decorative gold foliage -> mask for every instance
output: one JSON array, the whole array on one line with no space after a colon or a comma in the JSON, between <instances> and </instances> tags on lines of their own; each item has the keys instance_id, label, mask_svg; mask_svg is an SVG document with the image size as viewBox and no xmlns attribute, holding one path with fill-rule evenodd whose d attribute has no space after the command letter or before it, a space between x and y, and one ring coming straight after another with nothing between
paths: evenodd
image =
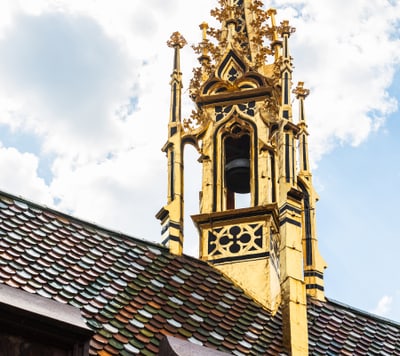
<instances>
[{"instance_id":1,"label":"decorative gold foliage","mask_svg":"<svg viewBox=\"0 0 400 356\"><path fill-rule=\"evenodd\" d=\"M255 66L258 67L265 63L268 55L272 55L273 51L271 47L265 43L265 38L270 38L274 28L268 25L267 21L270 17L270 13L263 10L261 1L256 0L250 5L249 9L253 15L253 20L250 25L252 26L253 31L250 40L252 45L256 48L254 62L255 60Z\"/></svg>"},{"instance_id":2,"label":"decorative gold foliage","mask_svg":"<svg viewBox=\"0 0 400 356\"><path fill-rule=\"evenodd\" d=\"M291 36L289 35L293 33L297 30L295 28L290 26L288 20L283 20L280 25L277 29L280 34L285 35L285 34Z\"/></svg>"},{"instance_id":3,"label":"decorative gold foliage","mask_svg":"<svg viewBox=\"0 0 400 356\"><path fill-rule=\"evenodd\" d=\"M275 90L274 90L271 97L267 97L264 102L265 102L265 106L268 113L269 112L271 115L271 117L278 119L279 111L279 102L280 98L279 93Z\"/></svg>"},{"instance_id":4,"label":"decorative gold foliage","mask_svg":"<svg viewBox=\"0 0 400 356\"><path fill-rule=\"evenodd\" d=\"M227 136L231 137L235 139L239 138L244 135L248 135L252 130L248 123L240 119L239 115L236 113L234 113L234 121L225 126L222 130L223 134Z\"/></svg>"},{"instance_id":5,"label":"decorative gold foliage","mask_svg":"<svg viewBox=\"0 0 400 356\"><path fill-rule=\"evenodd\" d=\"M196 112L196 110L192 110L192 112L189 118L183 120L183 127L186 133L187 132L191 132L203 126L204 126L205 122L207 121L205 113L202 109L198 109Z\"/></svg>"},{"instance_id":6,"label":"decorative gold foliage","mask_svg":"<svg viewBox=\"0 0 400 356\"><path fill-rule=\"evenodd\" d=\"M273 73L274 73L272 77L273 81L273 87L272 94L271 96L266 98L264 102L265 102L265 106L267 110L271 115L272 118L276 118L276 121L278 118L281 99L281 92L280 73L280 69L282 60L280 57L274 64L273 69Z\"/></svg>"},{"instance_id":7,"label":"decorative gold foliage","mask_svg":"<svg viewBox=\"0 0 400 356\"><path fill-rule=\"evenodd\" d=\"M231 18L235 14L237 15L238 6L236 5L231 5L229 0L218 0L218 2L220 6L219 8L215 8L211 10L211 15L217 19L221 23Z\"/></svg>"},{"instance_id":8,"label":"decorative gold foliage","mask_svg":"<svg viewBox=\"0 0 400 356\"><path fill-rule=\"evenodd\" d=\"M189 85L190 97L193 99L197 96L202 83L202 77L203 71L202 67L198 67L193 69L193 76L191 80Z\"/></svg>"},{"instance_id":9,"label":"decorative gold foliage","mask_svg":"<svg viewBox=\"0 0 400 356\"><path fill-rule=\"evenodd\" d=\"M174 47L183 48L187 43L184 37L177 31L171 35L170 40L167 41L167 44L169 47L176 48Z\"/></svg>"},{"instance_id":10,"label":"decorative gold foliage","mask_svg":"<svg viewBox=\"0 0 400 356\"><path fill-rule=\"evenodd\" d=\"M282 66L291 68L291 58L286 58L286 62L281 60L282 37L288 36L296 30L287 21L283 21L277 26L275 22L276 9L263 10L263 1L257 0L250 2L235 0L218 0L218 6L211 11L211 15L217 19L222 25L222 30L213 28L204 23L199 26L203 32L203 41L192 47L196 53L200 55L199 60L202 66L193 71L194 76L190 84L190 92L193 99L199 94L199 89L204 82L212 76L218 64L226 53L228 46L232 46L237 54L248 61L247 65L253 69L262 68L267 62L269 56L274 56L274 79L279 81ZM266 101L266 105L276 113L279 102L274 96ZM276 82L275 88L279 87L280 83Z\"/></svg>"},{"instance_id":11,"label":"decorative gold foliage","mask_svg":"<svg viewBox=\"0 0 400 356\"><path fill-rule=\"evenodd\" d=\"M292 91L296 96L297 99L302 98L304 99L305 98L310 94L310 90L305 88L304 87L304 82L298 82L298 84L296 88Z\"/></svg>"},{"instance_id":12,"label":"decorative gold foliage","mask_svg":"<svg viewBox=\"0 0 400 356\"><path fill-rule=\"evenodd\" d=\"M222 30L221 32L221 30L215 29L211 27L207 30L207 34L214 38L218 41L222 40L221 39Z\"/></svg>"}]
</instances>

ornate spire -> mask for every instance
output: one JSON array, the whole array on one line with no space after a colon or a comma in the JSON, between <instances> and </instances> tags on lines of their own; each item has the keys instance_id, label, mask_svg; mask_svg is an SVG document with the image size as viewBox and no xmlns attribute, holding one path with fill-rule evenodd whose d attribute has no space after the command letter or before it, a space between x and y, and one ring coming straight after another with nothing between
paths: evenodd
<instances>
[{"instance_id":1,"label":"ornate spire","mask_svg":"<svg viewBox=\"0 0 400 356\"><path fill-rule=\"evenodd\" d=\"M207 34L216 41L204 41L198 46L193 48L200 54L204 49L204 43L208 48L211 58L217 64L228 48L233 48L241 55L245 57L252 66L259 66L265 63L266 55L273 53L270 47L266 46L265 39L271 37L272 29L266 22L270 15L262 9L262 3L257 0L218 0L219 6L211 11L211 15L217 19L221 24L221 28L217 29L207 27Z\"/></svg>"},{"instance_id":2,"label":"ornate spire","mask_svg":"<svg viewBox=\"0 0 400 356\"><path fill-rule=\"evenodd\" d=\"M180 49L186 45L186 41L179 32L174 32L166 45L174 49L174 54L173 71L171 75L171 92L170 117L168 127L168 140L162 150L166 153L168 161L168 186L167 205L160 210L156 216L161 221L162 227L162 243L168 246L171 252L180 256L183 251L183 220L184 214L183 189L183 156L181 140L182 139L181 108L182 78L182 74L180 70Z\"/></svg>"},{"instance_id":3,"label":"ornate spire","mask_svg":"<svg viewBox=\"0 0 400 356\"><path fill-rule=\"evenodd\" d=\"M293 93L299 101L299 121L298 125L300 128L299 137L299 141L300 155L299 153L300 161L300 173L306 174L310 172L309 158L308 149L308 142L307 138L308 134L305 114L304 103L305 99L309 94L311 90L304 88L304 82L299 82L297 86L293 91Z\"/></svg>"},{"instance_id":4,"label":"ornate spire","mask_svg":"<svg viewBox=\"0 0 400 356\"><path fill-rule=\"evenodd\" d=\"M327 266L325 261L320 254L318 246L318 242L316 228L316 204L318 197L312 183L312 175L309 161L308 136L306 118L304 104L306 97L310 94L310 90L304 87L304 82L299 82L297 86L293 91L299 102L299 121L297 125L300 129L298 134L299 146L299 162L298 185L303 193L303 216L302 220L303 234L304 271L304 276L307 290L307 294L320 300L325 300L323 275Z\"/></svg>"},{"instance_id":5,"label":"ornate spire","mask_svg":"<svg viewBox=\"0 0 400 356\"><path fill-rule=\"evenodd\" d=\"M181 100L182 78L182 74L180 70L180 51L187 43L183 36L178 32L174 32L171 37L169 41L166 42L168 46L174 49L174 56L173 71L171 75L171 109L170 124L176 125L176 123L181 121Z\"/></svg>"},{"instance_id":6,"label":"ornate spire","mask_svg":"<svg viewBox=\"0 0 400 356\"><path fill-rule=\"evenodd\" d=\"M294 122L292 112L292 60L289 49L289 39L294 30L286 20L277 25L274 8L264 12L261 0L218 0L219 6L210 12L220 23L218 30L203 22L200 26L202 35L200 44L194 47L201 65L196 68L189 88L195 107L190 118L181 123L180 110L181 80L179 64L179 50L184 42L179 34L175 34L169 43L175 50L174 68L171 84L171 112L169 139L164 148L168 155L169 185L168 203L158 214L170 251L181 254L183 238L183 148L186 143L193 144L198 150L202 167L202 185L199 197L200 213L191 217L199 230L200 258L206 260L234 280L254 298L273 313L281 309L284 326L282 332L289 355L304 355L308 353L306 289L313 296L323 299L323 269L325 265L318 252L315 230L315 208L316 197L309 172L306 126L303 105L308 92L300 83L294 92L300 102L301 113L299 123ZM297 169L300 143L301 169Z\"/></svg>"}]
</instances>

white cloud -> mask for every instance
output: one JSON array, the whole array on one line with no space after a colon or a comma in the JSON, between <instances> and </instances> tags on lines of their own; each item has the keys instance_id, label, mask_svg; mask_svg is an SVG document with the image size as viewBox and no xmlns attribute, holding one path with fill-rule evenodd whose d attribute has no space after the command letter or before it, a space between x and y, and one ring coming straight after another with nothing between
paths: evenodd
<instances>
[{"instance_id":1,"label":"white cloud","mask_svg":"<svg viewBox=\"0 0 400 356\"><path fill-rule=\"evenodd\" d=\"M173 31L179 30L190 44L182 50L181 61L184 83L183 113L186 117L192 108L187 91L193 67L199 64L189 45L200 41L201 35L198 25L203 21L214 22L208 11L217 5L217 0L149 0L145 2L128 0L2 0L0 6L0 122L9 126L7 132L22 133L20 140L34 140L35 144L22 146L12 140L3 140L9 147L0 147L0 189L49 205L55 200L58 209L138 237L159 241L160 227L154 215L166 202L166 159L160 149L166 141L170 95L169 84L174 53L165 43ZM397 106L396 99L389 96L388 90L400 63L399 25L400 21L400 2L384 0L289 0L265 1L265 5L278 7L278 20L288 18L297 29L290 42L295 68L293 83L302 80L312 93L306 100L306 113L309 123L310 141L314 162L336 145L356 145L368 139L371 132L384 126L385 119ZM192 214L198 212L198 193L201 170L195 152L185 166L185 205ZM399 318L399 297L388 294L378 302L373 313ZM187 213L185 229L185 252L196 255L199 240ZM39 172L47 164L52 177Z\"/></svg>"},{"instance_id":2,"label":"white cloud","mask_svg":"<svg viewBox=\"0 0 400 356\"><path fill-rule=\"evenodd\" d=\"M279 5L286 7L282 16L297 14L291 23L298 28L291 41L295 67L295 81L304 80L307 86L312 89L310 97L306 100L306 110L310 125L311 145L314 160L318 160L337 143L358 145L366 139L370 133L383 125L385 117L397 109L397 100L388 95L388 89L391 84L395 70L400 62L400 45L399 38L396 34L400 15L400 3L385 1L310 1L279 1Z\"/></svg>"},{"instance_id":3,"label":"white cloud","mask_svg":"<svg viewBox=\"0 0 400 356\"><path fill-rule=\"evenodd\" d=\"M39 2L25 1L5 1L0 6L0 19L4 18L8 25L0 27L0 121L18 130L32 132L41 139L42 150L54 154L55 160L51 168L53 179L48 186L36 176L39 157L15 154L15 160L29 166L25 184L17 179L11 191L31 197L27 190L39 189L38 201L49 202L52 196L60 198L59 208L141 236L157 239L158 222L152 216L165 203L166 161L160 150L166 139L169 108L169 85L173 52L165 44L173 30L179 30L191 44L199 42L201 35L198 26L203 20L213 22L208 11L217 5L217 0L189 1L185 0L134 2L127 0L110 1L106 0L43 0ZM283 8L280 18L295 17L292 22L298 29L291 39L295 68L294 82L304 80L312 92L306 103L314 160L318 159L338 142L358 144L384 122L384 117L396 108L395 99L388 96L387 91L399 60L399 42L393 35L393 26L400 17L400 4L383 1L345 1L332 0L321 2L309 1L280 1L276 4ZM182 70L184 78L184 117L191 111L187 90L193 67L197 65L196 56L188 45L182 51ZM187 204L197 211L197 201ZM12 164L0 155L0 163ZM128 107L134 101L135 109ZM190 184L190 174L186 184Z\"/></svg>"},{"instance_id":4,"label":"white cloud","mask_svg":"<svg viewBox=\"0 0 400 356\"><path fill-rule=\"evenodd\" d=\"M394 297L385 295L379 300L376 306L372 311L372 313L382 316L387 316L391 311L393 302L393 298Z\"/></svg>"},{"instance_id":5,"label":"white cloud","mask_svg":"<svg viewBox=\"0 0 400 356\"><path fill-rule=\"evenodd\" d=\"M7 192L12 193L37 201L41 202L48 205L53 205L53 199L43 179L39 178L37 174L38 168L38 157L30 153L22 153L14 148L5 148L0 145L0 189Z\"/></svg>"},{"instance_id":6,"label":"white cloud","mask_svg":"<svg viewBox=\"0 0 400 356\"><path fill-rule=\"evenodd\" d=\"M47 187L43 181L42 188L57 199L58 208L140 236L147 236L156 240L159 233L159 224L153 216L165 202L166 172L164 155L160 150L165 141L169 107L169 78L172 67L172 50L165 45L170 34L179 27L174 12L180 13L188 29L187 40L193 42L200 37L200 31L187 16L188 3L181 1L179 8L172 6L177 2L151 2L154 6L122 1L116 6L106 1L100 2L95 7L91 1L59 1L51 5L49 1L41 7L13 9L13 22L0 40L0 51L7 54L0 61L0 71L4 80L0 83L1 113L0 120L16 130L32 131L42 140L42 149L55 153L51 184ZM197 59L187 47L184 51L192 59L186 64L185 77L187 83ZM208 13L209 9L198 4L188 6L199 13ZM138 94L135 113L127 105L134 94ZM16 185L11 191L22 192ZM120 112L126 112L122 119Z\"/></svg>"},{"instance_id":7,"label":"white cloud","mask_svg":"<svg viewBox=\"0 0 400 356\"><path fill-rule=\"evenodd\" d=\"M77 166L72 169L62 160L56 160L54 167L54 178L51 184L51 191L60 201L57 207L62 210L71 210L77 215L96 221L100 221L102 225L121 231L128 232L138 237L156 240L160 233L159 225L154 216L164 203L165 189L164 185L160 186L160 180L165 183L164 168L164 157L159 154L151 157L147 145L142 145L130 150L120 152L100 162L90 162Z\"/></svg>"},{"instance_id":8,"label":"white cloud","mask_svg":"<svg viewBox=\"0 0 400 356\"><path fill-rule=\"evenodd\" d=\"M0 72L2 76L2 93L8 93L17 104L18 112L12 110L16 107L5 108L2 117L3 122L13 121L12 125L18 125L13 118L19 117L19 125L36 132L44 137L44 146L48 149L61 153L84 154L86 150L105 152L119 142L118 136L123 129L122 123L118 121L114 114L118 107L133 94L129 88L134 79L134 74L129 68L134 62L129 63L128 57L114 41L106 37L97 23L86 17L68 17L61 13L48 13L38 16L19 15L15 19L14 26L9 29L8 36L0 42L0 52L4 54L0 58Z\"/></svg>"}]
</instances>

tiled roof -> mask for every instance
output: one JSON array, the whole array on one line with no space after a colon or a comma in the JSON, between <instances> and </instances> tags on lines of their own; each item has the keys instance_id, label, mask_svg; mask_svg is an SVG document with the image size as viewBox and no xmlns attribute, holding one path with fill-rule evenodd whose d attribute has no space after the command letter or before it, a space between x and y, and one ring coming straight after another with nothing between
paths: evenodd
<instances>
[{"instance_id":1,"label":"tiled roof","mask_svg":"<svg viewBox=\"0 0 400 356\"><path fill-rule=\"evenodd\" d=\"M310 300L308 306L309 338L309 352L313 355L400 355L400 324L356 309L346 305L333 301L325 303L314 300Z\"/></svg>"},{"instance_id":2,"label":"tiled roof","mask_svg":"<svg viewBox=\"0 0 400 356\"><path fill-rule=\"evenodd\" d=\"M102 351L112 355L157 354L160 342L164 335L171 335L232 354L276 355L284 352L282 344L282 323L280 313L272 316L218 271L206 263L188 256L173 256L162 246L114 232L4 193L0 193L0 283L80 308L87 325L95 331L90 346L90 354L94 355ZM334 302L323 303L309 300L309 322L310 354L319 355L349 354L381 354L400 355L400 325L360 312Z\"/></svg>"}]
</instances>

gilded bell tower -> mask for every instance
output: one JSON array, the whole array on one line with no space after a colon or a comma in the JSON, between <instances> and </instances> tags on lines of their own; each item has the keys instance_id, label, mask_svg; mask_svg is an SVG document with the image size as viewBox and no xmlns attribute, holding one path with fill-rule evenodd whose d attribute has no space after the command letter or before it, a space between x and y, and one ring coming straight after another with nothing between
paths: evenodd
<instances>
[{"instance_id":1,"label":"gilded bell tower","mask_svg":"<svg viewBox=\"0 0 400 356\"><path fill-rule=\"evenodd\" d=\"M189 119L182 120L180 116L181 90L182 86L179 65L179 51L184 43L182 36L176 32L168 43L176 51L171 83L171 104L168 141L164 147L168 160L168 203L157 215L163 227L163 242L174 254L181 254L183 243L183 148L186 143L194 145L199 153L199 161L202 166L202 184L199 201L200 213L191 217L199 232L200 257L220 270L272 313L282 311L284 340L291 355L307 355L307 295L324 300L323 273L326 266L318 251L315 224L315 206L317 196L313 188L308 156L308 136L304 103L309 92L301 82L292 89L293 64L289 46L290 38L294 31L287 20L276 25L276 10L264 11L262 2L257 0L219 0L219 6L210 13L222 24L219 29L210 28L206 23L201 24L202 40L194 49L198 54L200 66L195 69L189 90L195 107ZM298 99L300 109L297 120L293 119L292 94Z\"/></svg>"}]
</instances>

